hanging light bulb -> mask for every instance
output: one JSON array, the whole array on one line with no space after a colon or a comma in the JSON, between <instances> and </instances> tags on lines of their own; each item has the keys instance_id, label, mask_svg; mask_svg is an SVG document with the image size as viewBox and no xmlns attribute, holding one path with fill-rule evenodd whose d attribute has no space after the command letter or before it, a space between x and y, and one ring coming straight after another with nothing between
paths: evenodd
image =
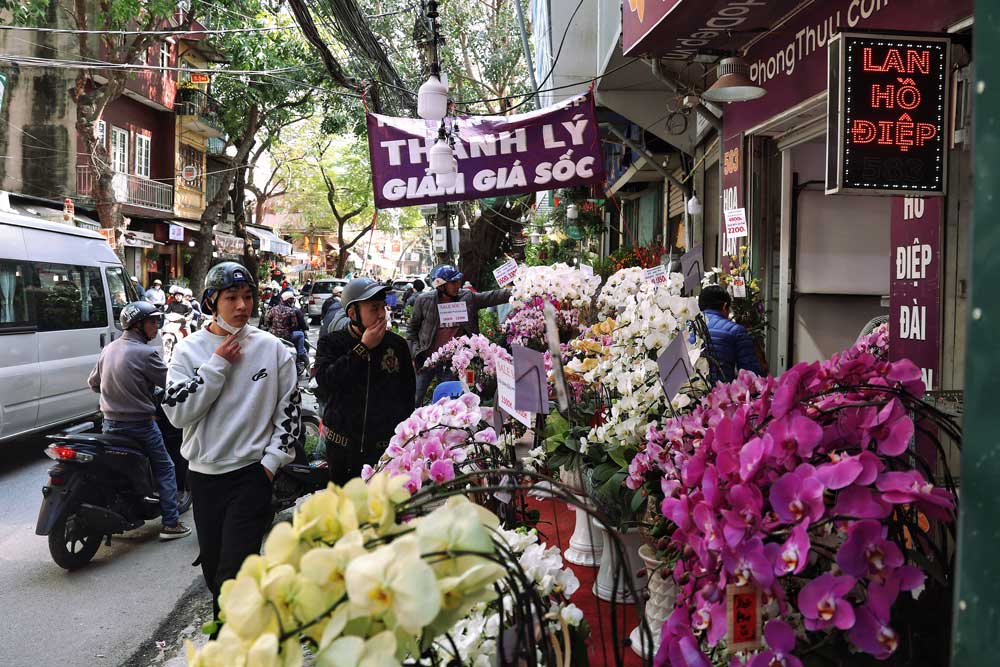
<instances>
[{"instance_id":1,"label":"hanging light bulb","mask_svg":"<svg viewBox=\"0 0 1000 667\"><path fill-rule=\"evenodd\" d=\"M436 175L448 173L452 171L454 157L453 150L448 141L443 122L439 130L438 139L428 152L428 166L427 173Z\"/></svg>"},{"instance_id":2,"label":"hanging light bulb","mask_svg":"<svg viewBox=\"0 0 1000 667\"><path fill-rule=\"evenodd\" d=\"M702 204L695 193L693 192L691 197L686 201L686 210L689 215L700 215L703 210Z\"/></svg>"},{"instance_id":3,"label":"hanging light bulb","mask_svg":"<svg viewBox=\"0 0 1000 667\"><path fill-rule=\"evenodd\" d=\"M435 176L436 183L439 189L449 189L454 187L457 181L458 173L458 165L457 160L452 155L451 162L451 170L444 173L437 173Z\"/></svg>"},{"instance_id":4,"label":"hanging light bulb","mask_svg":"<svg viewBox=\"0 0 1000 667\"><path fill-rule=\"evenodd\" d=\"M439 121L447 115L448 101L448 80L446 74L436 75L432 74L426 82L419 87L418 94L418 114L421 119Z\"/></svg>"},{"instance_id":5,"label":"hanging light bulb","mask_svg":"<svg viewBox=\"0 0 1000 667\"><path fill-rule=\"evenodd\" d=\"M566 210L566 219L571 221L578 219L578 208L576 204L568 204Z\"/></svg>"}]
</instances>

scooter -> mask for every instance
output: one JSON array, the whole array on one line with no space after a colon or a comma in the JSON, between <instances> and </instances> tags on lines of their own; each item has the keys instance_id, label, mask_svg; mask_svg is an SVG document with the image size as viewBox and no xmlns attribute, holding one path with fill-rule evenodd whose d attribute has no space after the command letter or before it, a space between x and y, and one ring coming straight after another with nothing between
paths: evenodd
<instances>
[{"instance_id":1,"label":"scooter","mask_svg":"<svg viewBox=\"0 0 1000 667\"><path fill-rule=\"evenodd\" d=\"M177 313L173 313L167 312L164 317L164 323L161 329L161 335L163 343L163 358L165 363L169 364L172 358L173 351L182 339L187 336L190 330L190 325L193 318Z\"/></svg>"},{"instance_id":2,"label":"scooter","mask_svg":"<svg viewBox=\"0 0 1000 667\"><path fill-rule=\"evenodd\" d=\"M149 460L141 444L128 436L92 432L95 423L87 422L48 437L52 442L44 453L57 463L48 470L49 480L42 490L43 499L36 526L36 535L48 536L49 551L56 564L68 570L75 570L88 563L97 552L102 541L110 546L111 536L136 529L161 515L157 485ZM181 434L158 409L158 422L168 451L174 463L177 482L179 512L184 513L191 507L191 495L186 483L187 463L180 454Z\"/></svg>"}]
</instances>

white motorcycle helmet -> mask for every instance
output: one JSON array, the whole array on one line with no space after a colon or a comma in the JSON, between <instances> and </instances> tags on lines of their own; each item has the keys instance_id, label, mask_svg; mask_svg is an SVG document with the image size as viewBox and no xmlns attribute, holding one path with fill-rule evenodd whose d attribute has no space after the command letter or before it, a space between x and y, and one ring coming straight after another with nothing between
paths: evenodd
<instances>
[{"instance_id":1,"label":"white motorcycle helmet","mask_svg":"<svg viewBox=\"0 0 1000 667\"><path fill-rule=\"evenodd\" d=\"M168 289L168 293L172 295L179 294L183 294L183 288L176 284L172 284Z\"/></svg>"}]
</instances>

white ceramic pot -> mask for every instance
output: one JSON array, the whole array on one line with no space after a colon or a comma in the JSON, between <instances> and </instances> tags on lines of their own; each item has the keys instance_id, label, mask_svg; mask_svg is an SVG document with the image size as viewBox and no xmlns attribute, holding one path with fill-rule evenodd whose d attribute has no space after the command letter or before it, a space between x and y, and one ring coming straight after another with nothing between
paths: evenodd
<instances>
[{"instance_id":1,"label":"white ceramic pot","mask_svg":"<svg viewBox=\"0 0 1000 667\"><path fill-rule=\"evenodd\" d=\"M655 553L649 545L644 544L638 549L638 554L647 569L647 588L649 596L645 603L644 616L653 640L650 647L649 638L645 637L639 625L630 633L631 649L642 658L652 657L659 648L662 626L674 608L677 595L677 587L672 577L662 577L660 570L661 562L656 558Z\"/></svg>"},{"instance_id":2,"label":"white ceramic pot","mask_svg":"<svg viewBox=\"0 0 1000 667\"><path fill-rule=\"evenodd\" d=\"M618 589L614 589L614 574L618 566L618 556L611 540L602 534L603 542L599 571L594 584L593 591L596 597L604 601L626 602L630 603L635 601L625 582L625 578L620 579ZM638 591L641 582L637 580L636 573L643 565L638 553L639 548L642 544L642 537L636 529L625 532L616 532L622 544L626 560L625 571L633 583L633 587ZM594 519L594 525L603 530L599 523Z\"/></svg>"},{"instance_id":3,"label":"white ceramic pot","mask_svg":"<svg viewBox=\"0 0 1000 667\"><path fill-rule=\"evenodd\" d=\"M569 562L576 565L592 567L598 565L602 556L603 536L601 530L592 524L590 515L584 508L573 507L576 517L574 532L570 538L568 547L564 553L564 558Z\"/></svg>"}]
</instances>

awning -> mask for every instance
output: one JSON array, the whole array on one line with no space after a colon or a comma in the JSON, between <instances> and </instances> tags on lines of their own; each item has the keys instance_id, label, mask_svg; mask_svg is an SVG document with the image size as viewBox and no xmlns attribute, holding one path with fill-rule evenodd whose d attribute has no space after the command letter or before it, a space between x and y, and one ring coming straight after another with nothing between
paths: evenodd
<instances>
[{"instance_id":1,"label":"awning","mask_svg":"<svg viewBox=\"0 0 1000 667\"><path fill-rule=\"evenodd\" d=\"M247 232L260 240L260 250L264 252L269 252L281 255L291 255L293 251L291 244L281 239L268 229L247 226Z\"/></svg>"},{"instance_id":2,"label":"awning","mask_svg":"<svg viewBox=\"0 0 1000 667\"><path fill-rule=\"evenodd\" d=\"M798 8L794 3L778 2L734 2L730 0L623 0L622 15L622 51L625 56L656 55L668 60L690 62L699 53L737 50L756 35L769 30L785 15Z\"/></svg>"},{"instance_id":3,"label":"awning","mask_svg":"<svg viewBox=\"0 0 1000 667\"><path fill-rule=\"evenodd\" d=\"M169 223L181 226L188 230L193 232L200 233L201 231L201 224L182 220L170 220Z\"/></svg>"}]
</instances>

